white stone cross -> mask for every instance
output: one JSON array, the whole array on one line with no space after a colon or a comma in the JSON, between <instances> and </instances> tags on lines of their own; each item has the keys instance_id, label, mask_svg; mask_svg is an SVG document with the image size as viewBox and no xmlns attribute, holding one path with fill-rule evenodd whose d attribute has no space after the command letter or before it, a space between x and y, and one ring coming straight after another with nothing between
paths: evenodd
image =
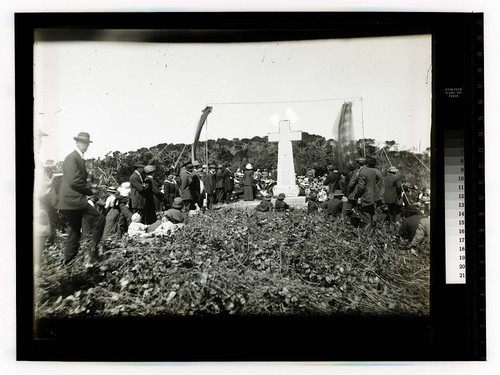
<instances>
[{"instance_id":1,"label":"white stone cross","mask_svg":"<svg viewBox=\"0 0 500 375\"><path fill-rule=\"evenodd\" d=\"M279 123L279 133L269 133L268 138L269 142L278 142L278 155L277 178L277 183L273 190L274 196L284 192L287 197L297 197L299 193L299 188L296 184L296 180L293 156L292 141L300 141L302 138L302 131L290 131L290 120L281 120Z\"/></svg>"}]
</instances>

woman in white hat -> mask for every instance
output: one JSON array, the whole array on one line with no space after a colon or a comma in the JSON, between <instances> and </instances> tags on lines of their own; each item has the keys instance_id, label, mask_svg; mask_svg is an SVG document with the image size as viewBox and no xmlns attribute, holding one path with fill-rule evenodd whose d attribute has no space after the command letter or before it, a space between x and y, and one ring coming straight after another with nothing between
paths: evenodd
<instances>
[{"instance_id":1,"label":"woman in white hat","mask_svg":"<svg viewBox=\"0 0 500 375\"><path fill-rule=\"evenodd\" d=\"M245 168L244 176L243 180L244 186L244 200L247 201L253 201L254 199L253 184L253 166L249 163L248 163Z\"/></svg>"}]
</instances>

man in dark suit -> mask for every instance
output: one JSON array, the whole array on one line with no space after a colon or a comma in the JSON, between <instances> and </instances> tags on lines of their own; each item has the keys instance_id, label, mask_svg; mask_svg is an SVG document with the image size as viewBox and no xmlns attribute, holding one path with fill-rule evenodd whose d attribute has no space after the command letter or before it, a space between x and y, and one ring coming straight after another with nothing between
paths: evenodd
<instances>
[{"instance_id":1,"label":"man in dark suit","mask_svg":"<svg viewBox=\"0 0 500 375\"><path fill-rule=\"evenodd\" d=\"M209 210L213 209L213 206L215 202L216 185L215 174L215 165L210 163L208 171L205 176L203 181L206 194L207 194L207 207Z\"/></svg>"},{"instance_id":2,"label":"man in dark suit","mask_svg":"<svg viewBox=\"0 0 500 375\"><path fill-rule=\"evenodd\" d=\"M135 170L132 174L129 179L131 190L130 207L132 213L139 213L141 216L141 222L145 223L144 222L145 218L144 212L145 204L145 191L146 187L144 181L144 176L143 176L145 164L139 162L134 163Z\"/></svg>"},{"instance_id":3,"label":"man in dark suit","mask_svg":"<svg viewBox=\"0 0 500 375\"><path fill-rule=\"evenodd\" d=\"M226 166L223 172L224 174L224 181L225 201L226 203L230 203L232 197L232 193L234 188L234 174L231 170L230 168L230 164L226 164Z\"/></svg>"},{"instance_id":4,"label":"man in dark suit","mask_svg":"<svg viewBox=\"0 0 500 375\"><path fill-rule=\"evenodd\" d=\"M216 184L216 203L224 203L224 178L223 165L218 163L215 176Z\"/></svg>"},{"instance_id":5,"label":"man in dark suit","mask_svg":"<svg viewBox=\"0 0 500 375\"><path fill-rule=\"evenodd\" d=\"M196 161L192 161L193 168L191 172L192 181L190 185L190 190L193 200L193 204L197 205L200 209L202 208L203 204L203 200L201 197L201 193L202 183L200 176L199 167L200 169L200 164L199 162L195 160ZM201 202L200 203L200 198L201 198Z\"/></svg>"},{"instance_id":6,"label":"man in dark suit","mask_svg":"<svg viewBox=\"0 0 500 375\"><path fill-rule=\"evenodd\" d=\"M382 178L380 172L375 169L376 159L367 155L366 160L367 166L359 170L356 186L354 192L355 199L360 199L360 204L361 220L366 231L370 231L374 225L375 213L375 205L380 198L381 191L378 185Z\"/></svg>"},{"instance_id":7,"label":"man in dark suit","mask_svg":"<svg viewBox=\"0 0 500 375\"><path fill-rule=\"evenodd\" d=\"M192 174L194 167L190 161L183 165L180 171L180 177L181 181L180 188L180 196L184 202L184 210L195 210L196 207L194 203L193 197L191 191L191 186L193 179Z\"/></svg>"},{"instance_id":8,"label":"man in dark suit","mask_svg":"<svg viewBox=\"0 0 500 375\"><path fill-rule=\"evenodd\" d=\"M400 176L397 176L398 169L392 165L388 170L388 175L384 177L385 186L384 199L385 204L387 205L389 218L390 223L395 223L400 221L401 217L401 212L403 204L401 197L402 193L401 179Z\"/></svg>"},{"instance_id":9,"label":"man in dark suit","mask_svg":"<svg viewBox=\"0 0 500 375\"><path fill-rule=\"evenodd\" d=\"M84 132L80 132L77 137L73 137L76 142L76 150L71 153L65 158L62 169L63 175L59 193L58 208L62 214L66 217L68 224L68 234L65 247L64 256L64 263L68 269L73 265L78 251L81 234L82 219L87 221L91 226L91 246L87 254L88 261L86 266L91 267L98 261L98 247L104 230L105 218L93 207L87 202L87 197L97 194L97 190L90 187L87 181L87 173L84 156L91 142L89 134Z\"/></svg>"}]
</instances>

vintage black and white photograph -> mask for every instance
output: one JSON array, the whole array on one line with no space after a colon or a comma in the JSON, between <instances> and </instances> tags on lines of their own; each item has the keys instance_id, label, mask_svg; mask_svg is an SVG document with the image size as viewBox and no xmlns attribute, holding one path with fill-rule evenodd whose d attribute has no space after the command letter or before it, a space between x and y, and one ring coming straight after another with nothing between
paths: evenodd
<instances>
[{"instance_id":1,"label":"vintage black and white photograph","mask_svg":"<svg viewBox=\"0 0 500 375\"><path fill-rule=\"evenodd\" d=\"M36 168L34 206L34 284L35 328L37 319L102 318L183 316L428 316L430 303L430 245L432 38L429 34L277 40L197 41L195 31L190 42L169 41L168 32L145 30L70 30L78 37L66 38L66 31L38 29L34 38L34 148Z\"/></svg>"}]
</instances>

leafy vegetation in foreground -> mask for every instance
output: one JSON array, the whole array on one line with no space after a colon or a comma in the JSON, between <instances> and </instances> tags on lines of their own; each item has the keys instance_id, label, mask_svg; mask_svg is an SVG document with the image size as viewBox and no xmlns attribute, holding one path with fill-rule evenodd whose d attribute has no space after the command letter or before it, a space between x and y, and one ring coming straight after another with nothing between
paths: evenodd
<instances>
[{"instance_id":1,"label":"leafy vegetation in foreground","mask_svg":"<svg viewBox=\"0 0 500 375\"><path fill-rule=\"evenodd\" d=\"M424 249L417 255L409 253L409 245L387 226L383 226L374 233L367 235L345 223L327 218L321 214L308 214L300 210L284 213L268 213L261 216L249 211L226 209L193 216L185 227L171 235L144 240L125 239L115 242L106 242L105 258L100 268L85 270L81 256L70 275L61 267L64 238L59 238L55 245L45 250L41 277L38 281L37 294L40 302L36 312L39 317L85 317L232 314L280 314L323 315L343 313L354 314L382 314L415 315L428 314L429 302L429 249Z\"/></svg>"}]
</instances>

